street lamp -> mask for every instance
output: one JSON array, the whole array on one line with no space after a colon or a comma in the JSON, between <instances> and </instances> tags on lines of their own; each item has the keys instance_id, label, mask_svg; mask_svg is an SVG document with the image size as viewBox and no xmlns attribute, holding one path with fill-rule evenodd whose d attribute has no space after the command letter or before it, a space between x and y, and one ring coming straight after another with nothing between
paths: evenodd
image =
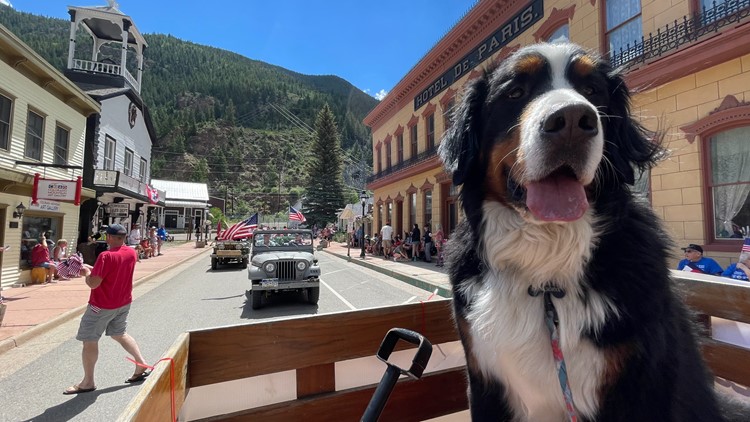
<instances>
[{"instance_id":1,"label":"street lamp","mask_svg":"<svg viewBox=\"0 0 750 422\"><path fill-rule=\"evenodd\" d=\"M23 215L26 208L25 207L22 202L15 208L16 210L17 211L13 212L13 218L17 218L18 219L22 218Z\"/></svg>"},{"instance_id":2,"label":"street lamp","mask_svg":"<svg viewBox=\"0 0 750 422\"><path fill-rule=\"evenodd\" d=\"M362 206L362 224L363 229L361 243L361 251L360 258L365 259L365 226L364 228L365 222L365 209L368 198L367 192L364 189L359 196Z\"/></svg>"}]
</instances>

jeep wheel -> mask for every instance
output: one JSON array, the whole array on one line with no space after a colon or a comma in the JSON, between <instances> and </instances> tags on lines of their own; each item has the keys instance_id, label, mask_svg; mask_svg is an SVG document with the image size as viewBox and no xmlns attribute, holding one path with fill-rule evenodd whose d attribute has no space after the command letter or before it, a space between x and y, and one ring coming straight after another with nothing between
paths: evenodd
<instances>
[{"instance_id":1,"label":"jeep wheel","mask_svg":"<svg viewBox=\"0 0 750 422\"><path fill-rule=\"evenodd\" d=\"M306 290L307 298L308 303L315 305L318 303L319 298L320 288L319 287L315 287L313 288L309 288Z\"/></svg>"},{"instance_id":2,"label":"jeep wheel","mask_svg":"<svg viewBox=\"0 0 750 422\"><path fill-rule=\"evenodd\" d=\"M212 270L216 270L218 266L217 259L218 258L212 257L211 260L211 268Z\"/></svg>"},{"instance_id":3,"label":"jeep wheel","mask_svg":"<svg viewBox=\"0 0 750 422\"><path fill-rule=\"evenodd\" d=\"M243 258L241 262L241 267L242 269L246 269L248 266L248 258Z\"/></svg>"},{"instance_id":4,"label":"jeep wheel","mask_svg":"<svg viewBox=\"0 0 750 422\"><path fill-rule=\"evenodd\" d=\"M256 310L262 307L262 292L260 291L256 291L251 293L252 309Z\"/></svg>"}]
</instances>

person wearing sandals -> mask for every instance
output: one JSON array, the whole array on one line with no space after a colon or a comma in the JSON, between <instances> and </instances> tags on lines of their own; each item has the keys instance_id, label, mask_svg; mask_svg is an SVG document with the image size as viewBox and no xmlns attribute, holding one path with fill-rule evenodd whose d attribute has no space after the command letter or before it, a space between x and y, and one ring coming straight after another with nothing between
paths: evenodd
<instances>
[{"instance_id":1,"label":"person wearing sandals","mask_svg":"<svg viewBox=\"0 0 750 422\"><path fill-rule=\"evenodd\" d=\"M116 341L133 357L136 363L133 375L124 382L129 383L142 382L149 374L146 362L135 339L126 333L127 319L132 301L133 277L137 256L135 250L125 245L127 230L119 224L112 224L107 229L107 243L110 248L99 255L93 268L87 265L82 268L82 273L86 278L86 283L91 289L88 306L81 320L76 339L83 343L82 359L84 375L80 382L65 389L62 393L67 395L84 393L96 390L94 371L98 356L98 342L102 334L112 337Z\"/></svg>"}]
</instances>

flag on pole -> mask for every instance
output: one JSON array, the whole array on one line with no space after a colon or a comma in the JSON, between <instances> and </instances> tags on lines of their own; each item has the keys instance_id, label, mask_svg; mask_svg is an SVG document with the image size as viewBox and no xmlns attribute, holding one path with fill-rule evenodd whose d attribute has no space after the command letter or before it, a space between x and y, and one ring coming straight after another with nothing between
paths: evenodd
<instances>
[{"instance_id":1,"label":"flag on pole","mask_svg":"<svg viewBox=\"0 0 750 422\"><path fill-rule=\"evenodd\" d=\"M307 220L306 219L303 214L294 208L290 206L289 209L289 220L291 221L295 221L304 222Z\"/></svg>"},{"instance_id":2,"label":"flag on pole","mask_svg":"<svg viewBox=\"0 0 750 422\"><path fill-rule=\"evenodd\" d=\"M219 239L222 231L222 223L220 219L219 219L217 223L216 233L216 237Z\"/></svg>"},{"instance_id":3,"label":"flag on pole","mask_svg":"<svg viewBox=\"0 0 750 422\"><path fill-rule=\"evenodd\" d=\"M741 252L750 252L750 237L748 237L744 239L744 242L742 248L741 247Z\"/></svg>"},{"instance_id":4,"label":"flag on pole","mask_svg":"<svg viewBox=\"0 0 750 422\"><path fill-rule=\"evenodd\" d=\"M250 237L254 231L258 226L258 213L256 213L247 219L236 223L221 233L217 240L238 240Z\"/></svg>"}]
</instances>

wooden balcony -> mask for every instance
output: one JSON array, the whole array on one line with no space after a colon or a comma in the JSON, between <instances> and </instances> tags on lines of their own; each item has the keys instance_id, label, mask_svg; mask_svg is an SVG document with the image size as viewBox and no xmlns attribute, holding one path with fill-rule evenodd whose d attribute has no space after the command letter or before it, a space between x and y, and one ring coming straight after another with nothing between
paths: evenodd
<instances>
[{"instance_id":1,"label":"wooden balcony","mask_svg":"<svg viewBox=\"0 0 750 422\"><path fill-rule=\"evenodd\" d=\"M140 92L140 83L128 71L118 64L92 61L79 59L73 59L73 69L76 70L88 72L96 74L101 74L121 76L138 92Z\"/></svg>"}]
</instances>

